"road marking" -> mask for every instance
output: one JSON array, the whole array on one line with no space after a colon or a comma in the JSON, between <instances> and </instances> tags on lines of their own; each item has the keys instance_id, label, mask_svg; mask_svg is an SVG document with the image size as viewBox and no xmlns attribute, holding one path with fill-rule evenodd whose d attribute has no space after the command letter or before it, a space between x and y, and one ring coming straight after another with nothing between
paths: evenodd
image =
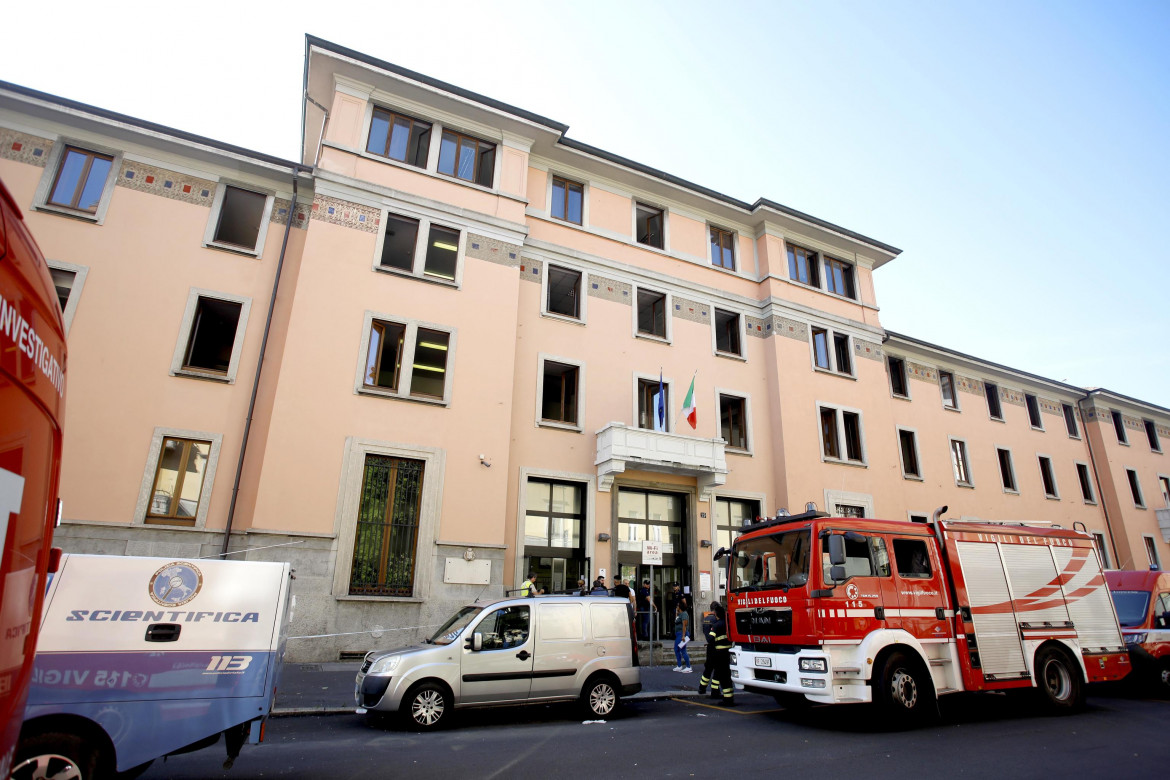
<instances>
[{"instance_id":1,"label":"road marking","mask_svg":"<svg viewBox=\"0 0 1170 780\"><path fill-rule=\"evenodd\" d=\"M784 708L778 708L759 710L746 710L731 708L721 704L711 704L703 702L699 702L688 698L672 698L671 700L696 706L708 708L740 715L748 715L761 714L781 711Z\"/></svg>"}]
</instances>

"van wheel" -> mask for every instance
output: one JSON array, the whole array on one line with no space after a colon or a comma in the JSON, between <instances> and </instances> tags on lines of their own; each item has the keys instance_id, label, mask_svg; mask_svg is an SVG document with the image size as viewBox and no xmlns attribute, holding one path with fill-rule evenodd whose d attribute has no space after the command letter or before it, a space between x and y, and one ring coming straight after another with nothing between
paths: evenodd
<instances>
[{"instance_id":1,"label":"van wheel","mask_svg":"<svg viewBox=\"0 0 1170 780\"><path fill-rule=\"evenodd\" d=\"M1158 695L1162 698L1170 698L1170 658L1163 658L1159 665L1156 678Z\"/></svg>"},{"instance_id":2,"label":"van wheel","mask_svg":"<svg viewBox=\"0 0 1170 780\"><path fill-rule=\"evenodd\" d=\"M401 709L409 725L419 730L435 730L446 724L450 719L451 700L445 689L436 683L425 683L413 689L403 701Z\"/></svg>"},{"instance_id":3,"label":"van wheel","mask_svg":"<svg viewBox=\"0 0 1170 780\"><path fill-rule=\"evenodd\" d=\"M1068 714L1080 710L1084 705L1086 693L1079 668L1071 661L1066 653L1052 647L1043 649L1037 654L1036 665L1036 681L1046 706L1053 714Z\"/></svg>"},{"instance_id":4,"label":"van wheel","mask_svg":"<svg viewBox=\"0 0 1170 780\"><path fill-rule=\"evenodd\" d=\"M98 777L99 754L94 748L87 746L79 735L49 732L34 736L19 743L15 756L14 765L11 775L12 780L93 780Z\"/></svg>"},{"instance_id":5,"label":"van wheel","mask_svg":"<svg viewBox=\"0 0 1170 780\"><path fill-rule=\"evenodd\" d=\"M591 679L582 692L582 702L589 714L596 718L604 718L613 714L618 707L620 701L618 693L611 680L605 677Z\"/></svg>"},{"instance_id":6,"label":"van wheel","mask_svg":"<svg viewBox=\"0 0 1170 780\"><path fill-rule=\"evenodd\" d=\"M933 686L919 665L915 663L905 653L895 652L886 658L879 675L874 680L874 700L897 727L925 721L933 709L934 701Z\"/></svg>"}]
</instances>

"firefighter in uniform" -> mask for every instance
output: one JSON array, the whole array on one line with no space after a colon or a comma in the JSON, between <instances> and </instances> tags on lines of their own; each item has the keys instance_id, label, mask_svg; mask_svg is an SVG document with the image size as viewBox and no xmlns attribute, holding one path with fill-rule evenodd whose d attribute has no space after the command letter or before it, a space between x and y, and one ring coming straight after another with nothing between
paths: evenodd
<instances>
[{"instance_id":1,"label":"firefighter in uniform","mask_svg":"<svg viewBox=\"0 0 1170 780\"><path fill-rule=\"evenodd\" d=\"M723 606L717 602L712 602L711 609L715 614L716 620L707 636L707 648L704 669L698 688L699 693L706 693L710 685L712 698L721 698L724 705L730 706L734 704L734 690L730 670L730 650L732 645L728 635Z\"/></svg>"}]
</instances>

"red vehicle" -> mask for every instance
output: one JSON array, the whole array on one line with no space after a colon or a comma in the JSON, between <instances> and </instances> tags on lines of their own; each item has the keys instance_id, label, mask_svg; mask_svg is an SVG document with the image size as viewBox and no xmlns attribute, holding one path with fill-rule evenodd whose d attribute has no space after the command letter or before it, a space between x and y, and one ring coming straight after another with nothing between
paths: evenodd
<instances>
[{"instance_id":1,"label":"red vehicle","mask_svg":"<svg viewBox=\"0 0 1170 780\"><path fill-rule=\"evenodd\" d=\"M1106 576L1139 684L1152 681L1161 696L1170 698L1170 573L1159 571L1107 571Z\"/></svg>"},{"instance_id":2,"label":"red vehicle","mask_svg":"<svg viewBox=\"0 0 1170 780\"><path fill-rule=\"evenodd\" d=\"M0 724L0 777L8 777L21 724L33 662L51 550L52 531L56 520L64 392L65 336L57 295L44 259L23 220L21 211L0 181L0 539L3 545L0 561Z\"/></svg>"},{"instance_id":3,"label":"red vehicle","mask_svg":"<svg viewBox=\"0 0 1170 780\"><path fill-rule=\"evenodd\" d=\"M943 506L931 523L831 517L814 511L767 520L746 528L730 551L727 593L734 682L749 691L773 695L784 704L877 702L892 720L911 721L933 713L936 696L956 692L1038 688L1052 709L1070 713L1083 705L1087 682L1121 679L1129 672L1129 661L1091 537L1084 533L1052 526L942 521Z\"/></svg>"}]
</instances>

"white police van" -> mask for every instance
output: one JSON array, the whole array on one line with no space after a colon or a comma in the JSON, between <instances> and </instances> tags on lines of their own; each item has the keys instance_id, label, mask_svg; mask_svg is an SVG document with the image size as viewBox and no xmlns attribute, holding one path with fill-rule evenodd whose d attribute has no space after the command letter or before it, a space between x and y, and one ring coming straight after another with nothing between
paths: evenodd
<instances>
[{"instance_id":1,"label":"white police van","mask_svg":"<svg viewBox=\"0 0 1170 780\"><path fill-rule=\"evenodd\" d=\"M230 765L244 743L259 743L274 698L290 615L290 564L275 562L200 560L65 554L48 588L31 684L12 777L69 777L83 780L144 768L155 758L210 746L224 736Z\"/></svg>"}]
</instances>

